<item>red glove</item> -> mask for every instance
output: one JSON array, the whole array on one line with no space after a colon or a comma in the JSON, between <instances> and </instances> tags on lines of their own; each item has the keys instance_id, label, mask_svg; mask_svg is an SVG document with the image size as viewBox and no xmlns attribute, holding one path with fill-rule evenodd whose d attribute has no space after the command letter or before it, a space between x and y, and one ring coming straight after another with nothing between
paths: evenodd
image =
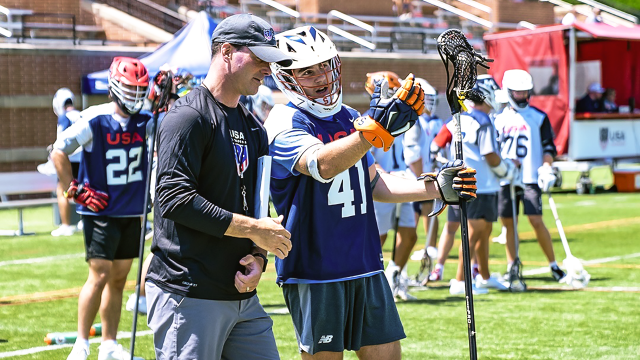
<instances>
[{"instance_id":1,"label":"red glove","mask_svg":"<svg viewBox=\"0 0 640 360\"><path fill-rule=\"evenodd\" d=\"M79 184L76 178L71 183L69 188L65 193L66 198L73 198L75 202L90 209L91 211L96 212L102 211L107 207L109 196L105 193L91 188L88 182L81 184Z\"/></svg>"}]
</instances>

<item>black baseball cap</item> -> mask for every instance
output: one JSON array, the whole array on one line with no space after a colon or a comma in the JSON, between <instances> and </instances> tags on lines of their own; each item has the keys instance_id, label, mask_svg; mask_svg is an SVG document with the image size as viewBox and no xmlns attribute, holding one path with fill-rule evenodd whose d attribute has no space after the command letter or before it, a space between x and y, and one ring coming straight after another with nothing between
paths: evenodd
<instances>
[{"instance_id":1,"label":"black baseball cap","mask_svg":"<svg viewBox=\"0 0 640 360\"><path fill-rule=\"evenodd\" d=\"M251 14L239 14L228 17L218 24L215 29L212 36L212 42L224 42L236 45L247 46L257 57L266 62L279 64L286 67L291 65L293 61L291 57L280 50L276 46L275 33L271 25L262 19Z\"/></svg>"}]
</instances>

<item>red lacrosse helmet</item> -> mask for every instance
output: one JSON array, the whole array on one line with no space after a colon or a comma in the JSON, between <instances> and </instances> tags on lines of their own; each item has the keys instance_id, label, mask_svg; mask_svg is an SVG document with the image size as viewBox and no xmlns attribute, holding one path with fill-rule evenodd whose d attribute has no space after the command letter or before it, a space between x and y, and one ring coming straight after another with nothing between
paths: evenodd
<instances>
[{"instance_id":1,"label":"red lacrosse helmet","mask_svg":"<svg viewBox=\"0 0 640 360\"><path fill-rule=\"evenodd\" d=\"M123 112L133 115L138 113L142 108L149 84L149 75L145 66L137 59L125 57L115 57L111 65L109 71L109 92L112 98Z\"/></svg>"}]
</instances>

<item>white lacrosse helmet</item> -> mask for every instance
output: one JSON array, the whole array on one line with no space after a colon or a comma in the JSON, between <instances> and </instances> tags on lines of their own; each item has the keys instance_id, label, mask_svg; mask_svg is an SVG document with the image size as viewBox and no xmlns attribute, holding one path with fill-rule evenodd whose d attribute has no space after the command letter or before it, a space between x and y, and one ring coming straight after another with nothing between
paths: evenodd
<instances>
[{"instance_id":1,"label":"white lacrosse helmet","mask_svg":"<svg viewBox=\"0 0 640 360\"><path fill-rule=\"evenodd\" d=\"M294 105L319 117L325 117L335 114L341 109L342 101L341 72L341 62L336 47L327 35L312 26L305 26L283 32L275 36L277 47L282 51L291 56L293 63L287 67L272 62L271 69L277 86ZM299 80L304 80L310 77L297 77L292 70L310 67L324 62L328 64L321 73L313 75L313 78L324 79L319 85L309 86L302 86ZM308 95L305 91L327 91L323 88L329 88L328 94L316 97Z\"/></svg>"},{"instance_id":2,"label":"white lacrosse helmet","mask_svg":"<svg viewBox=\"0 0 640 360\"><path fill-rule=\"evenodd\" d=\"M249 97L252 103L252 109L258 118L263 122L265 121L270 110L275 104L272 94L272 92L270 88L264 85L260 85L257 93Z\"/></svg>"},{"instance_id":3,"label":"white lacrosse helmet","mask_svg":"<svg viewBox=\"0 0 640 360\"><path fill-rule=\"evenodd\" d=\"M65 104L69 99L73 105L75 100L74 95L68 88L59 88L54 96L52 104L54 113L58 116L62 115L66 112L65 109Z\"/></svg>"},{"instance_id":4,"label":"white lacrosse helmet","mask_svg":"<svg viewBox=\"0 0 640 360\"><path fill-rule=\"evenodd\" d=\"M533 87L533 81L531 76L527 71L518 69L508 70L504 73L502 84L503 89L506 90L508 97L508 101L515 110L519 110L526 109L529 105L529 99L531 95ZM526 99L519 100L515 100L511 91L527 91L528 93Z\"/></svg>"},{"instance_id":5,"label":"white lacrosse helmet","mask_svg":"<svg viewBox=\"0 0 640 360\"><path fill-rule=\"evenodd\" d=\"M497 83L492 76L487 74L479 75L477 77L476 85L474 89L479 92L485 97L484 102L492 108L494 112L499 111L500 107L499 103L496 99L496 91L501 89L500 88Z\"/></svg>"},{"instance_id":6,"label":"white lacrosse helmet","mask_svg":"<svg viewBox=\"0 0 640 360\"><path fill-rule=\"evenodd\" d=\"M425 109L429 115L433 115L437 105L437 95L438 95L437 91L434 87L429 84L429 82L422 78L415 78L415 83L416 81L420 85L424 92L424 101Z\"/></svg>"}]
</instances>

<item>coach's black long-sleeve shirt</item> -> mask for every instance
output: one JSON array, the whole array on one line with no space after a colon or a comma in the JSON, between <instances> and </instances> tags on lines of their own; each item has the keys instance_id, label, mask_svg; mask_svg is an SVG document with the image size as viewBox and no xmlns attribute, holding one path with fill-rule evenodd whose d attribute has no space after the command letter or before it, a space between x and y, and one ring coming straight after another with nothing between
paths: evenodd
<instances>
[{"instance_id":1,"label":"coach's black long-sleeve shirt","mask_svg":"<svg viewBox=\"0 0 640 360\"><path fill-rule=\"evenodd\" d=\"M217 102L206 88L198 87L176 102L159 127L158 134L158 160L156 190L156 201L154 211L154 238L151 249L155 256L150 266L147 278L166 291L190 297L217 300L239 300L251 297L256 293L239 293L233 284L236 271L244 272L244 267L238 263L241 258L252 252L252 240L224 236L232 218L232 213L244 214L241 183L245 183L247 190L246 197L249 209L253 209L254 195L257 173L257 158L268 153L267 135L261 124L240 105L234 109ZM242 181L237 173L244 170Z\"/></svg>"}]
</instances>

